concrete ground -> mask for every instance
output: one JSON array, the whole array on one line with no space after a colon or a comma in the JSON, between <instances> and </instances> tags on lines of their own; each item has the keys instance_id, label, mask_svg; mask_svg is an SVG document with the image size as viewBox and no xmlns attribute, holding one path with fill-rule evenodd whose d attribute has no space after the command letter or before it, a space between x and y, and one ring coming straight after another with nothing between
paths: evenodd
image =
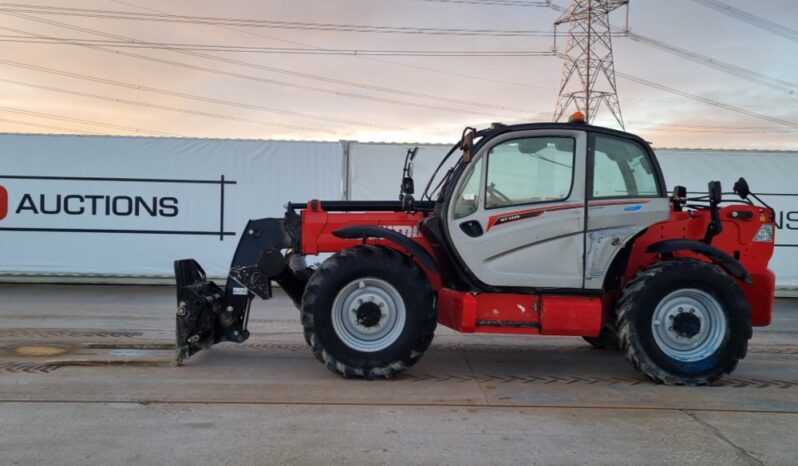
<instances>
[{"instance_id":1,"label":"concrete ground","mask_svg":"<svg viewBox=\"0 0 798 466\"><path fill-rule=\"evenodd\" d=\"M253 336L244 345L222 344L198 354L179 367L173 365L174 300L171 287L48 285L0 285L0 464L386 464L686 464L796 465L798 420L798 300L778 300L773 326L755 330L748 356L733 374L713 387L666 387L652 384L639 376L619 353L593 350L579 338L463 335L439 327L434 344L419 364L397 380L379 381L344 380L324 369L305 346L296 310L284 295L254 305L250 327Z\"/></svg>"}]
</instances>

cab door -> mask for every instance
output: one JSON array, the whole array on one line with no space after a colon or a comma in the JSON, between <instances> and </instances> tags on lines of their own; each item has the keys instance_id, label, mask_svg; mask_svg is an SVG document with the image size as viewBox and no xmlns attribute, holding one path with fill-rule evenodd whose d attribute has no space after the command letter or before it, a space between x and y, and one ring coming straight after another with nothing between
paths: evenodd
<instances>
[{"instance_id":1,"label":"cab door","mask_svg":"<svg viewBox=\"0 0 798 466\"><path fill-rule=\"evenodd\" d=\"M487 285L502 287L582 288L584 279L585 185L587 135L584 131L561 129L546 129L515 132L495 137L479 150L456 185L453 198L448 204L447 217L449 236L457 253L474 276Z\"/></svg>"}]
</instances>

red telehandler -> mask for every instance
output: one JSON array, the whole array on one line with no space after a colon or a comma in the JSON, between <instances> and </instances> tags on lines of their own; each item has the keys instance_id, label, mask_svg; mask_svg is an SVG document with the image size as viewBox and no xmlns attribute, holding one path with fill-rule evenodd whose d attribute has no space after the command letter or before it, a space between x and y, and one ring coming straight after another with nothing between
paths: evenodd
<instances>
[{"instance_id":1,"label":"red telehandler","mask_svg":"<svg viewBox=\"0 0 798 466\"><path fill-rule=\"evenodd\" d=\"M484 130L466 129L436 170L419 199L415 199L412 172L414 150L406 156L399 201L311 201L287 204L286 217L250 220L241 236L224 289L209 281L197 262L190 259L176 261L178 361L221 341L243 342L248 338L247 323L251 299L272 297L272 280L279 284L300 310L305 339L319 362L344 377L392 377L416 363L430 346L437 323L461 332L581 336L595 347L621 349L635 369L660 384L706 385L733 371L746 352L753 326L766 326L771 320L776 277L767 266L774 249L774 211L750 191L743 177L734 184L734 193L722 193L720 182L710 182L707 196L688 197L685 187L677 186L670 196L653 150L643 139L631 134L578 122L511 125L495 124ZM304 255L335 253L316 268L306 267ZM446 171L440 170L455 152L460 158Z\"/></svg>"}]
</instances>

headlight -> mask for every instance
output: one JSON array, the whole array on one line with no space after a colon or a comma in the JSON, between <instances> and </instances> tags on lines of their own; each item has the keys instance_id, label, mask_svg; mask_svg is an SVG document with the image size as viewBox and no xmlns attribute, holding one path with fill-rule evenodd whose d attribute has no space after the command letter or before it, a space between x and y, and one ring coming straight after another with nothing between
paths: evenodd
<instances>
[{"instance_id":1,"label":"headlight","mask_svg":"<svg viewBox=\"0 0 798 466\"><path fill-rule=\"evenodd\" d=\"M752 241L759 242L772 242L774 238L774 224L763 224L758 231Z\"/></svg>"}]
</instances>

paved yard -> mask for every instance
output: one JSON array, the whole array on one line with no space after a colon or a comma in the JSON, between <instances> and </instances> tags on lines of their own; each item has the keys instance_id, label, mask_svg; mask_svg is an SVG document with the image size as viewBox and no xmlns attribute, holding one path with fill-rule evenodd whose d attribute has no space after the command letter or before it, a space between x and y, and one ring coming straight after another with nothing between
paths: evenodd
<instances>
[{"instance_id":1,"label":"paved yard","mask_svg":"<svg viewBox=\"0 0 798 466\"><path fill-rule=\"evenodd\" d=\"M279 464L370 464L393 463L434 464L766 464L798 465L795 442L798 422L798 300L779 300L773 326L755 330L748 356L734 374L715 386L690 388L657 386L641 378L619 353L593 350L579 338L462 335L440 327L433 346L421 362L400 378L387 381L344 380L324 369L305 346L296 310L285 296L255 304L251 319L252 338L243 345L223 344L195 355L180 368L173 365L174 300L172 287L47 285L0 285L0 464Z\"/></svg>"}]
</instances>

